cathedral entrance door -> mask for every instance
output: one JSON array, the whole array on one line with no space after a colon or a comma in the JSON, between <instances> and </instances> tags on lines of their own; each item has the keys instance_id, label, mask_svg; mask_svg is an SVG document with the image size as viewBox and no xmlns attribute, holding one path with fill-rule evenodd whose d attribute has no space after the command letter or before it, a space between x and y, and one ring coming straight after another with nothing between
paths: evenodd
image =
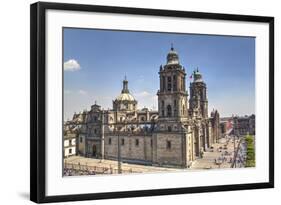
<instances>
[{"instance_id":1,"label":"cathedral entrance door","mask_svg":"<svg viewBox=\"0 0 281 205\"><path fill-rule=\"evenodd\" d=\"M93 145L92 154L92 156L96 157L96 149L97 151L96 145Z\"/></svg>"}]
</instances>

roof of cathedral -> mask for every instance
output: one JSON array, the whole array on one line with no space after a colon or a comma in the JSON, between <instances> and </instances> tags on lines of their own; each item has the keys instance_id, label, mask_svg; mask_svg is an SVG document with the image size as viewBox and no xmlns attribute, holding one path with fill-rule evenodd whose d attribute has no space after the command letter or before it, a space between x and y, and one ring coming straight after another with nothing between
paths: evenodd
<instances>
[{"instance_id":1,"label":"roof of cathedral","mask_svg":"<svg viewBox=\"0 0 281 205\"><path fill-rule=\"evenodd\" d=\"M178 54L174 49L173 45L172 43L171 48L167 56L167 62L168 66L170 64L179 64L179 59Z\"/></svg>"},{"instance_id":2,"label":"roof of cathedral","mask_svg":"<svg viewBox=\"0 0 281 205\"><path fill-rule=\"evenodd\" d=\"M199 71L199 69L197 68L198 69L193 72L194 82L203 82L202 75Z\"/></svg>"},{"instance_id":3,"label":"roof of cathedral","mask_svg":"<svg viewBox=\"0 0 281 205\"><path fill-rule=\"evenodd\" d=\"M134 97L129 93L122 93L118 96L117 96L116 100L121 101L135 101Z\"/></svg>"},{"instance_id":4,"label":"roof of cathedral","mask_svg":"<svg viewBox=\"0 0 281 205\"><path fill-rule=\"evenodd\" d=\"M120 95L118 96L117 96L116 100L119 101L135 101L135 99L130 93L128 87L128 82L126 78L126 75L125 78L123 81L123 88Z\"/></svg>"}]
</instances>

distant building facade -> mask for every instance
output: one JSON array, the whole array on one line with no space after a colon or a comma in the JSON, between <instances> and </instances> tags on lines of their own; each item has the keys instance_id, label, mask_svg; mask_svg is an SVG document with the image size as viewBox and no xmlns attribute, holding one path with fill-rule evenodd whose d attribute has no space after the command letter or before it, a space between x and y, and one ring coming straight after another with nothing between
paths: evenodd
<instances>
[{"instance_id":1,"label":"distant building facade","mask_svg":"<svg viewBox=\"0 0 281 205\"><path fill-rule=\"evenodd\" d=\"M74 132L69 130L64 132L64 148L63 150L64 154L63 152L64 157L68 157L71 156L76 155L77 148L76 141L78 134Z\"/></svg>"},{"instance_id":2,"label":"distant building facade","mask_svg":"<svg viewBox=\"0 0 281 205\"><path fill-rule=\"evenodd\" d=\"M237 116L233 117L233 134L240 136L241 135L245 135L249 134L251 135L255 135L255 114L248 116Z\"/></svg>"},{"instance_id":3,"label":"distant building facade","mask_svg":"<svg viewBox=\"0 0 281 205\"><path fill-rule=\"evenodd\" d=\"M227 135L231 135L229 134L233 133L233 117L222 117L224 118L220 118L220 125L221 133L221 137L223 137Z\"/></svg>"},{"instance_id":4,"label":"distant building facade","mask_svg":"<svg viewBox=\"0 0 281 205\"><path fill-rule=\"evenodd\" d=\"M95 158L119 160L135 163L163 166L189 167L194 160L201 157L203 152L214 143L218 141L220 134L219 112L215 110L208 117L208 110L207 87L198 69L193 72L193 80L190 84L190 97L186 88L186 75L185 68L180 64L178 54L172 47L167 56L167 64L160 66L159 73L159 90L157 91L158 101L158 110L150 110L146 108L138 109L138 102L129 91L128 82L126 78L123 82L123 88L120 95L113 101L112 109L104 110L97 104L92 105L90 111L84 111L78 114L74 114L73 119L65 123L65 129L72 131L77 133L77 154Z\"/></svg>"}]
</instances>

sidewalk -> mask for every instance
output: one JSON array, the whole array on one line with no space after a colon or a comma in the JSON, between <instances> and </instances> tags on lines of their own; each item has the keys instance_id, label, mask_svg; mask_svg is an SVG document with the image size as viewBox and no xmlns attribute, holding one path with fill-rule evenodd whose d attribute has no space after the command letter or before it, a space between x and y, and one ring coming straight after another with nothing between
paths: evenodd
<instances>
[{"instance_id":1,"label":"sidewalk","mask_svg":"<svg viewBox=\"0 0 281 205\"><path fill-rule=\"evenodd\" d=\"M153 166L132 164L126 163L121 163L121 168L124 173L137 173L152 172L175 171L179 171L197 169L212 169L227 168L231 168L232 161L234 156L234 152L237 148L239 140L236 140L235 145L235 150L234 147L234 138L223 138L219 140L219 143L213 144L211 148L204 152L203 158L199 158L195 160L192 164L190 168L186 169L176 168L170 168ZM91 170L103 169L108 170L115 170L114 173L118 171L118 161L112 160L103 160L91 158L87 158L80 156L72 156L63 160L68 166L69 169L72 166L78 167L79 166L83 167L84 169Z\"/></svg>"},{"instance_id":2,"label":"sidewalk","mask_svg":"<svg viewBox=\"0 0 281 205\"><path fill-rule=\"evenodd\" d=\"M91 158L87 158L79 156L73 156L65 159L65 163L78 165L79 164L82 166L86 166L90 168L93 167L112 169L118 169L118 161L110 160L103 160ZM162 167L151 166L143 165L130 164L126 163L122 163L122 170L127 173L128 172L137 173L150 172L169 171L182 171L183 169L166 168Z\"/></svg>"},{"instance_id":3,"label":"sidewalk","mask_svg":"<svg viewBox=\"0 0 281 205\"><path fill-rule=\"evenodd\" d=\"M233 138L221 138L218 143L212 145L213 149L209 149L203 154L203 158L199 158L195 160L192 164L191 169L200 169L227 168L231 168L231 157L233 160L234 154L234 142ZM235 146L237 149L238 141L238 140L236 140ZM218 160L219 158L223 159L224 158L226 160ZM229 154L224 154L227 152ZM223 148L226 147L226 149ZM222 149L219 148L221 147Z\"/></svg>"}]
</instances>

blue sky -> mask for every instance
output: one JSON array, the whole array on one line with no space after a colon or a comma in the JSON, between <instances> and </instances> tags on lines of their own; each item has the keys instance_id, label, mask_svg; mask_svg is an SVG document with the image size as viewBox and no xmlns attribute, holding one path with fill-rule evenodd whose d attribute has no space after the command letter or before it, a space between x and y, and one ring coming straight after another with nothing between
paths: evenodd
<instances>
[{"instance_id":1,"label":"blue sky","mask_svg":"<svg viewBox=\"0 0 281 205\"><path fill-rule=\"evenodd\" d=\"M73 113L88 109L96 101L105 109L112 108L112 100L121 93L122 85L122 81L126 75L129 82L129 87L130 93L139 101L139 108L145 107L157 109L157 100L156 93L159 88L159 75L158 77L159 66L166 64L166 56L170 49L172 42L175 49L179 54L180 62L185 68L188 76L198 67L207 85L207 92L209 104L209 112L214 108L218 110L222 116L229 116L233 114L242 115L255 113L255 39L251 37L239 37L208 35L159 33L118 31L87 29L76 29L64 28L64 118L68 119L72 118ZM185 85L189 88L190 79L188 77Z\"/></svg>"}]
</instances>

